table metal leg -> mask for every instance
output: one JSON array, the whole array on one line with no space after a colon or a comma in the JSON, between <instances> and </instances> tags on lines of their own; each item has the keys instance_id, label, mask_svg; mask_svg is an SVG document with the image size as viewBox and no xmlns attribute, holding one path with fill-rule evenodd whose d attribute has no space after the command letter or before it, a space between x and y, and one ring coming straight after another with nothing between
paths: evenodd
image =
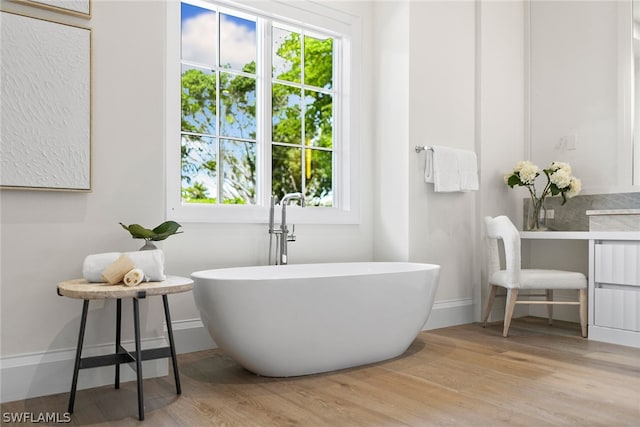
<instances>
[{"instance_id":1,"label":"table metal leg","mask_svg":"<svg viewBox=\"0 0 640 427\"><path fill-rule=\"evenodd\" d=\"M78 375L80 367L81 355L82 350L86 324L87 314L88 312L89 300L83 300L83 305L79 335L77 346L71 390L70 395L68 409L68 413L73 413L76 391L77 387Z\"/></svg>"},{"instance_id":2,"label":"table metal leg","mask_svg":"<svg viewBox=\"0 0 640 427\"><path fill-rule=\"evenodd\" d=\"M115 343L116 354L120 353L121 341L121 307L122 303L121 299L117 299L116 304L116 345ZM115 389L120 389L120 363L116 362L115 367Z\"/></svg>"},{"instance_id":3,"label":"table metal leg","mask_svg":"<svg viewBox=\"0 0 640 427\"><path fill-rule=\"evenodd\" d=\"M144 406L142 365L142 356L140 334L139 309L139 303L138 298L132 298L133 302L134 323L135 341L135 350L136 354L135 358L137 378L138 407L139 415L139 420L144 420Z\"/></svg>"},{"instance_id":4,"label":"table metal leg","mask_svg":"<svg viewBox=\"0 0 640 427\"><path fill-rule=\"evenodd\" d=\"M176 393L181 395L181 388L177 361L173 334L167 295L162 295L163 302L167 327L170 346L171 355L173 366L174 376L176 388Z\"/></svg>"}]
</instances>

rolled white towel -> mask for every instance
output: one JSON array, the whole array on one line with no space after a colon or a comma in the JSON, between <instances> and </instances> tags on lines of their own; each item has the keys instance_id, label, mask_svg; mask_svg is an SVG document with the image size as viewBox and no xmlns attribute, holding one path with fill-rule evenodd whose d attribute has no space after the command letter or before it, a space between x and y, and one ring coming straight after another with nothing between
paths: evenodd
<instances>
[{"instance_id":1,"label":"rolled white towel","mask_svg":"<svg viewBox=\"0 0 640 427\"><path fill-rule=\"evenodd\" d=\"M134 268L125 275L123 281L124 284L131 287L139 285L143 281L145 276L143 270L138 268Z\"/></svg>"},{"instance_id":2,"label":"rolled white towel","mask_svg":"<svg viewBox=\"0 0 640 427\"><path fill-rule=\"evenodd\" d=\"M164 254L162 250L157 249L155 250L150 250L130 252L125 253L134 261L135 268L138 268L144 271L145 281L162 281L166 280L166 276L164 273Z\"/></svg>"},{"instance_id":3,"label":"rolled white towel","mask_svg":"<svg viewBox=\"0 0 640 427\"><path fill-rule=\"evenodd\" d=\"M106 267L107 267L117 260L122 254L118 252L111 252L109 253L103 253L90 255L86 257L83 263L83 277L90 282L100 283L104 281L102 275Z\"/></svg>"},{"instance_id":4,"label":"rolled white towel","mask_svg":"<svg viewBox=\"0 0 640 427\"><path fill-rule=\"evenodd\" d=\"M163 281L167 279L164 273L164 254L161 249L120 253L115 252L95 254L87 256L83 263L83 276L88 282L99 283L104 281L102 275L105 269L122 255L125 255L133 261L134 267L143 270L148 281Z\"/></svg>"}]
</instances>

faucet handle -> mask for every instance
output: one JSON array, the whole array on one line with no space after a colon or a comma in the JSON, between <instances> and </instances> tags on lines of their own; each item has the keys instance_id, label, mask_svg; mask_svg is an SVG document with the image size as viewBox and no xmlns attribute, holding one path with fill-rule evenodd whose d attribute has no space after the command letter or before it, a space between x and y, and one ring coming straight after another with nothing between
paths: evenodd
<instances>
[{"instance_id":1,"label":"faucet handle","mask_svg":"<svg viewBox=\"0 0 640 427\"><path fill-rule=\"evenodd\" d=\"M285 237L287 237L287 241L291 242L295 242L296 241L295 230L295 223L294 225L293 223L291 232Z\"/></svg>"}]
</instances>

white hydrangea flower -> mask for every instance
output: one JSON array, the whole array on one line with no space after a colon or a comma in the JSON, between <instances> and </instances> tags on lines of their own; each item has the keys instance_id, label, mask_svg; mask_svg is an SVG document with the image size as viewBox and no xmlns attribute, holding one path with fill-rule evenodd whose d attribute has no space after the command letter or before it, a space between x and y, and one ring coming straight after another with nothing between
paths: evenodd
<instances>
[{"instance_id":1,"label":"white hydrangea flower","mask_svg":"<svg viewBox=\"0 0 640 427\"><path fill-rule=\"evenodd\" d=\"M514 174L512 173L507 173L509 174L505 174L503 178L506 185L507 183L508 185L509 178Z\"/></svg>"},{"instance_id":2,"label":"white hydrangea flower","mask_svg":"<svg viewBox=\"0 0 640 427\"><path fill-rule=\"evenodd\" d=\"M532 163L527 161L528 162L521 162L522 164L519 173L520 180L525 184L533 184L540 170L537 166Z\"/></svg>"},{"instance_id":3,"label":"white hydrangea flower","mask_svg":"<svg viewBox=\"0 0 640 427\"><path fill-rule=\"evenodd\" d=\"M571 180L572 178L571 174L566 171L566 169L558 169L550 175L550 181L554 184L560 189L563 189L567 187L571 184Z\"/></svg>"},{"instance_id":4,"label":"white hydrangea flower","mask_svg":"<svg viewBox=\"0 0 640 427\"><path fill-rule=\"evenodd\" d=\"M568 163L562 162L552 162L551 166L551 170L552 169L556 171L559 170L563 170L567 172L570 175L572 172L571 167Z\"/></svg>"},{"instance_id":5,"label":"white hydrangea flower","mask_svg":"<svg viewBox=\"0 0 640 427\"><path fill-rule=\"evenodd\" d=\"M514 173L518 173L524 168L528 168L532 166L535 166L532 162L528 161L519 161L516 165L514 169Z\"/></svg>"},{"instance_id":6,"label":"white hydrangea flower","mask_svg":"<svg viewBox=\"0 0 640 427\"><path fill-rule=\"evenodd\" d=\"M568 191L565 194L567 198L571 198L577 195L581 190L581 180L575 177L571 177L571 180Z\"/></svg>"}]
</instances>

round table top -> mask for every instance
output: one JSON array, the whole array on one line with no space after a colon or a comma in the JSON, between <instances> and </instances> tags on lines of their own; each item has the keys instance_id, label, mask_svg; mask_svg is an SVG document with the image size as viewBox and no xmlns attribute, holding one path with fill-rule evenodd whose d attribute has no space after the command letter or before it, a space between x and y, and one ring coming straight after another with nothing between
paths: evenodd
<instances>
[{"instance_id":1,"label":"round table top","mask_svg":"<svg viewBox=\"0 0 640 427\"><path fill-rule=\"evenodd\" d=\"M136 286L131 287L121 284L111 285L107 283L90 283L85 279L75 279L58 283L58 293L63 296L82 299L106 299L137 298L150 296L184 292L192 290L194 281L189 278L174 276L167 276L167 280L160 282L143 282Z\"/></svg>"}]
</instances>

